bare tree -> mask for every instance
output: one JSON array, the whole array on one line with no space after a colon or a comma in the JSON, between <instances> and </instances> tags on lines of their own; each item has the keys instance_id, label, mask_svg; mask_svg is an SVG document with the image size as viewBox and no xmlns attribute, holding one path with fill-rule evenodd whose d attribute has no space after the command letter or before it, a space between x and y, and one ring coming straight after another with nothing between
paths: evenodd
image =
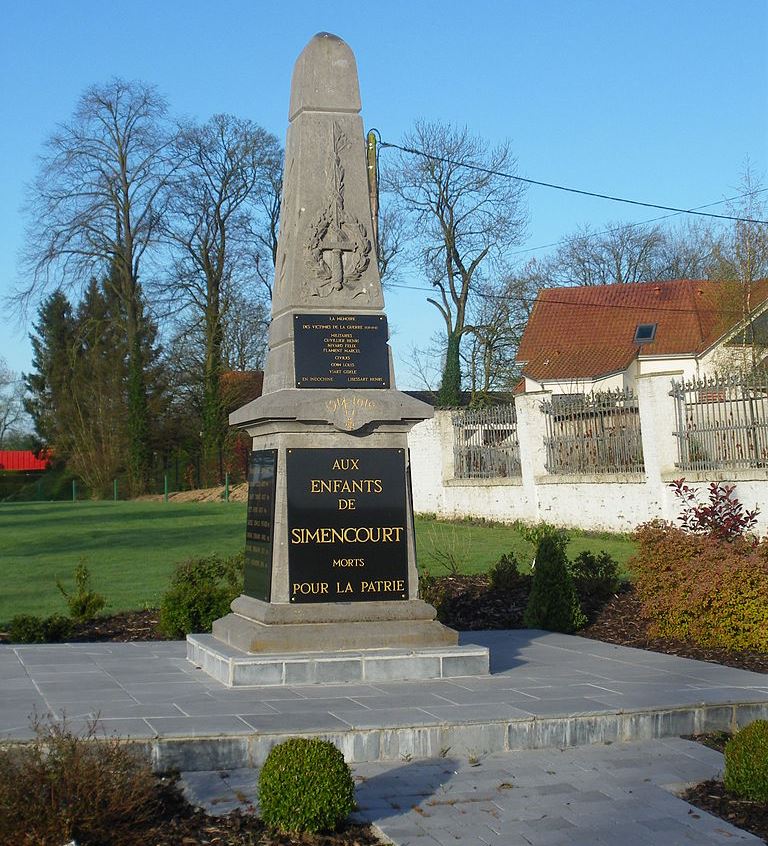
<instances>
[{"instance_id":1,"label":"bare tree","mask_svg":"<svg viewBox=\"0 0 768 846\"><path fill-rule=\"evenodd\" d=\"M757 282L768 278L768 226L760 223L750 223L749 220L764 220L768 215L764 186L747 161L742 174L740 187L742 195L737 203L730 204L729 213L738 218L717 245L715 252L716 262L712 276L723 284L720 300L720 308L723 314L723 325L726 329L741 320L746 326L735 346L741 347L740 366L745 368L754 367L765 356L765 345L752 326L747 324L757 303L755 297Z\"/></svg>"},{"instance_id":2,"label":"bare tree","mask_svg":"<svg viewBox=\"0 0 768 846\"><path fill-rule=\"evenodd\" d=\"M175 258L173 270L164 293L171 296L176 307L190 311L190 320L200 329L203 397L202 402L202 444L207 472L216 477L222 474L221 453L227 430L227 421L221 395L221 377L225 361L224 348L228 299L238 295L238 288L247 290L252 242L257 216L255 208L259 203L267 213L268 224L258 245L268 249L272 264L273 211L276 165L280 158L280 149L274 136L250 122L225 115L216 115L203 125L186 125L180 130L175 145L177 159L182 163L173 182L165 231L172 245Z\"/></svg>"},{"instance_id":3,"label":"bare tree","mask_svg":"<svg viewBox=\"0 0 768 846\"><path fill-rule=\"evenodd\" d=\"M276 148L273 156L264 163L263 180L254 202L254 214L249 218L251 230L250 234L252 247L251 256L257 277L262 285L269 301L272 297L279 230L279 217L282 193L283 177L283 162L282 151Z\"/></svg>"},{"instance_id":4,"label":"bare tree","mask_svg":"<svg viewBox=\"0 0 768 846\"><path fill-rule=\"evenodd\" d=\"M129 360L128 408L130 440L130 474L134 493L146 488L151 457L147 397L142 342L145 321L140 271L147 252L156 242L164 210L164 189L173 168L169 136L165 128L166 102L153 87L116 78L106 85L90 87L81 97L70 123L61 126L48 140L29 199L26 262L27 285L16 293L22 307L50 288L65 287L83 290L91 278L108 274L120 302Z\"/></svg>"},{"instance_id":5,"label":"bare tree","mask_svg":"<svg viewBox=\"0 0 768 846\"><path fill-rule=\"evenodd\" d=\"M0 357L0 449L5 448L9 439L17 437L21 432L25 419L25 415L23 402L24 398L24 387L23 382L18 375L9 369L5 360Z\"/></svg>"},{"instance_id":6,"label":"bare tree","mask_svg":"<svg viewBox=\"0 0 768 846\"><path fill-rule=\"evenodd\" d=\"M605 231L596 232L587 226L564 238L553 256L541 262L549 279L549 287L560 285L597 285L622 284L686 278L705 278L710 274L713 262L713 253L717 240L714 231L700 225L688 225L672 230L656 225L638 225L630 223L615 222Z\"/></svg>"},{"instance_id":7,"label":"bare tree","mask_svg":"<svg viewBox=\"0 0 768 846\"><path fill-rule=\"evenodd\" d=\"M526 219L522 184L502 174L515 174L516 162L507 143L494 148L465 129L439 123L417 122L414 129L404 140L404 146L421 151L425 154L402 153L384 170L383 187L397 197L416 233L415 250L420 264L437 296L427 300L438 309L445 323L445 359L439 395L440 404L453 405L459 401L461 385L461 341L468 329L468 306L479 285L501 273L510 251L523 237Z\"/></svg>"}]
</instances>

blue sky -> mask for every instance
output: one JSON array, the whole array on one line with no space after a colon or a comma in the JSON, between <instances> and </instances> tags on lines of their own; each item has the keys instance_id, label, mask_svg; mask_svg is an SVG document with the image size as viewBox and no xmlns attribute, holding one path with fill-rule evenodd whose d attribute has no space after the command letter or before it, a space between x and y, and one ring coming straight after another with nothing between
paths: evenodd
<instances>
[{"instance_id":1,"label":"blue sky","mask_svg":"<svg viewBox=\"0 0 768 846\"><path fill-rule=\"evenodd\" d=\"M58 122L66 121L85 87L118 76L153 83L168 97L173 113L204 119L219 111L253 119L284 140L291 70L296 57L315 31L334 31L349 43L358 59L365 126L378 128L385 139L397 141L418 117L463 123L491 141L511 140L522 176L681 207L693 207L734 194L746 156L763 179L768 169L768 0L643 0L513 0L509 2L389 0L385 3L234 0L133 0L128 5L91 0L4 2L0 42L0 298L14 285L24 226L20 208L44 141ZM648 220L653 212L536 188L529 191L530 226L524 250L553 242L585 222L599 228L612 220ZM393 289L387 299L399 387L415 387L405 365L413 341L423 342L440 323L424 292ZM0 353L14 370L30 369L29 326L18 326L5 308L0 309ZM405 281L423 285L415 273Z\"/></svg>"}]
</instances>

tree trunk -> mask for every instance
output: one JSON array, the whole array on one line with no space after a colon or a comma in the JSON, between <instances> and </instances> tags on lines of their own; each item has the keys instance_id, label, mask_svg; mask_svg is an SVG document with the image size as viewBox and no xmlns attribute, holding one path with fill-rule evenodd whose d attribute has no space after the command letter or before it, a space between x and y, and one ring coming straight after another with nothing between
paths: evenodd
<instances>
[{"instance_id":1,"label":"tree trunk","mask_svg":"<svg viewBox=\"0 0 768 846\"><path fill-rule=\"evenodd\" d=\"M445 364L438 396L438 404L443 407L456 406L460 405L461 395L460 341L461 333L453 332L448 335Z\"/></svg>"}]
</instances>

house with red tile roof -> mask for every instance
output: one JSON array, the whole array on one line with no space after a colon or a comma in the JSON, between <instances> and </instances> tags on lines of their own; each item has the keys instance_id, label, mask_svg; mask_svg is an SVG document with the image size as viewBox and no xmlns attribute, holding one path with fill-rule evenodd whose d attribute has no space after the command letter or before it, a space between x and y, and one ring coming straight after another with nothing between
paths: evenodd
<instances>
[{"instance_id":1,"label":"house with red tile roof","mask_svg":"<svg viewBox=\"0 0 768 846\"><path fill-rule=\"evenodd\" d=\"M685 379L738 368L752 359L752 347L763 362L768 354L768 280L760 280L750 288L749 319L744 321L741 297L730 283L684 279L661 282L553 288L540 290L520 343L516 361L521 366L527 392L545 390L560 394L633 388L638 376L656 372L681 371Z\"/></svg>"}]
</instances>

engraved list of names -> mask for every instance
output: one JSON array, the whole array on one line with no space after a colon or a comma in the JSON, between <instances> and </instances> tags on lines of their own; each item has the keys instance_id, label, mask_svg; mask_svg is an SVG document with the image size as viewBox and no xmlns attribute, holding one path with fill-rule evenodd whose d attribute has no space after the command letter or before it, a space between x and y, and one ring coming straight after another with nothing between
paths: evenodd
<instances>
[{"instance_id":1,"label":"engraved list of names","mask_svg":"<svg viewBox=\"0 0 768 846\"><path fill-rule=\"evenodd\" d=\"M277 449L255 451L251 453L249 469L249 484L245 555L244 594L269 602L271 595L272 557L274 521Z\"/></svg>"},{"instance_id":2,"label":"engraved list of names","mask_svg":"<svg viewBox=\"0 0 768 846\"><path fill-rule=\"evenodd\" d=\"M294 339L296 388L390 388L387 320L384 315L332 314L296 314L294 318Z\"/></svg>"}]
</instances>

